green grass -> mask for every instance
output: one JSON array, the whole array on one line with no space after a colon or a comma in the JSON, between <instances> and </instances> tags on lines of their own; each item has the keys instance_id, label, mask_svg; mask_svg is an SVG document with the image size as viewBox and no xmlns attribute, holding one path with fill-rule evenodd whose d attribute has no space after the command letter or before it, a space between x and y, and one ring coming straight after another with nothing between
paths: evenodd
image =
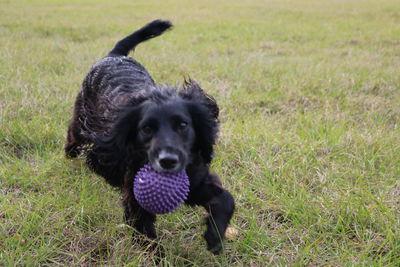
<instances>
[{"instance_id":1,"label":"green grass","mask_svg":"<svg viewBox=\"0 0 400 267\"><path fill-rule=\"evenodd\" d=\"M153 265L152 254L131 242L132 229L123 224L120 195L88 170L80 160L65 160L62 149L74 99L89 67L107 52L117 40L156 17L174 21L175 30L137 48L135 57L147 67L157 81L170 84L182 83L184 76L190 75L219 101L222 126L213 168L223 179L224 186L236 197L237 211L231 223L239 232L236 239L226 242L226 254L215 256L206 251L202 237L204 210L184 208L174 214L158 217L157 229L166 254L163 264L167 266L206 266L327 265L342 266L357 265L400 266L400 74L400 6L397 0L364 1L360 0L176 1L128 1L116 0L22 1L0 0L0 265L10 266L27 265Z\"/></svg>"}]
</instances>

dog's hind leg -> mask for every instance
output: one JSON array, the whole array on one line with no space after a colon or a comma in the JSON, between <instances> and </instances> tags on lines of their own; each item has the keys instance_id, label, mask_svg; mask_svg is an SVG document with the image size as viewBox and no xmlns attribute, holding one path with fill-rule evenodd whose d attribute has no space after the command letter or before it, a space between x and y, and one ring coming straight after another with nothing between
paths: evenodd
<instances>
[{"instance_id":1,"label":"dog's hind leg","mask_svg":"<svg viewBox=\"0 0 400 267\"><path fill-rule=\"evenodd\" d=\"M81 150L81 146L88 142L87 141L86 138L83 137L81 133L81 128L79 119L80 107L82 102L82 98L81 94L79 94L76 100L74 110L74 114L67 131L67 137L64 149L67 157L75 158L76 157L80 154Z\"/></svg>"},{"instance_id":2,"label":"dog's hind leg","mask_svg":"<svg viewBox=\"0 0 400 267\"><path fill-rule=\"evenodd\" d=\"M82 139L81 139L77 130L77 128L74 124L74 122L72 122L69 127L68 129L67 136L67 140L64 148L66 156L72 158L73 158L77 157L80 153L80 146L84 143Z\"/></svg>"}]
</instances>

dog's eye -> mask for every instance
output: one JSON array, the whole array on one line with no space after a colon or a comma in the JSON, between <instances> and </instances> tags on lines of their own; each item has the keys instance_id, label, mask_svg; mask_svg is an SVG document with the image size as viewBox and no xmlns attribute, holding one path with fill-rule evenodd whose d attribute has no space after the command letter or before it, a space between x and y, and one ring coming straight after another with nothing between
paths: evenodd
<instances>
[{"instance_id":1,"label":"dog's eye","mask_svg":"<svg viewBox=\"0 0 400 267\"><path fill-rule=\"evenodd\" d=\"M180 122L177 127L178 130L181 131L185 130L187 128L188 124L189 123L184 122Z\"/></svg>"},{"instance_id":2,"label":"dog's eye","mask_svg":"<svg viewBox=\"0 0 400 267\"><path fill-rule=\"evenodd\" d=\"M153 133L153 129L149 126L145 126L141 128L141 131L146 135L151 135Z\"/></svg>"}]
</instances>

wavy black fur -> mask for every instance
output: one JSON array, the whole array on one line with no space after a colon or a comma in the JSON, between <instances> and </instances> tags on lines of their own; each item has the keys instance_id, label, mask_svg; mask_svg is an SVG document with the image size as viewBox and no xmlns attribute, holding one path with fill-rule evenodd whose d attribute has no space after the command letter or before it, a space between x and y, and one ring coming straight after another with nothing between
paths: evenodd
<instances>
[{"instance_id":1,"label":"wavy black fur","mask_svg":"<svg viewBox=\"0 0 400 267\"><path fill-rule=\"evenodd\" d=\"M219 124L218 119L219 110L216 101L202 90L197 83L191 80L185 81L181 88L157 85L142 64L125 56L140 43L161 34L173 25L167 21L156 20L118 42L109 55L93 65L83 82L81 90L76 99L73 116L68 130L65 150L67 157L76 157L83 152L89 168L102 177L111 185L120 189L123 195L123 203L126 221L140 233L150 238L157 238L154 226L156 216L142 209L137 203L133 194L133 180L137 171L147 162L159 167L161 151L175 155L177 159L173 166L177 170L185 168L190 180L190 191L186 204L203 206L209 213L207 220L207 230L204 236L209 250L215 253L221 252L223 236L234 210L234 201L230 193L223 188L217 175L209 171L209 166L213 157L213 147L216 141Z\"/></svg>"}]
</instances>

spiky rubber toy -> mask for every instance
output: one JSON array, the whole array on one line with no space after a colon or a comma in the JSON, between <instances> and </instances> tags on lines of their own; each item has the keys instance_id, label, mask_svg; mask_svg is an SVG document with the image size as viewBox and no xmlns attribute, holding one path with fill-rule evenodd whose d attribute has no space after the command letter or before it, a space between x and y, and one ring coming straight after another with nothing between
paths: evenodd
<instances>
[{"instance_id":1,"label":"spiky rubber toy","mask_svg":"<svg viewBox=\"0 0 400 267\"><path fill-rule=\"evenodd\" d=\"M150 164L145 164L138 172L135 177L133 192L134 190L134 195L140 206L149 212L155 214L164 214L172 212L180 206L187 198L189 191L189 179L185 171L183 170L177 173L164 173L156 171Z\"/></svg>"}]
</instances>

